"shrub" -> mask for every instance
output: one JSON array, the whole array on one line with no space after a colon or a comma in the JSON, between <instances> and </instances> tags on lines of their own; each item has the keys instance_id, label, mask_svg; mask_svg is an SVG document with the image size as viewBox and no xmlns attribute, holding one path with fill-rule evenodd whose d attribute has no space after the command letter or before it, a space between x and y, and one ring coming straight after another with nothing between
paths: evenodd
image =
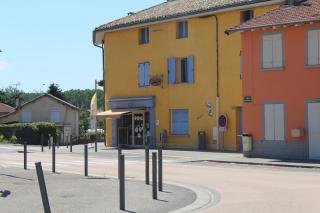
<instances>
[{"instance_id":1,"label":"shrub","mask_svg":"<svg viewBox=\"0 0 320 213\"><path fill-rule=\"evenodd\" d=\"M35 122L33 123L19 123L4 125L0 125L0 134L3 134L5 138L7 138L12 142L17 142L22 143L26 141L28 144L32 144L37 145L41 144L41 134L43 134L45 138L49 138L49 134L54 137L56 137L57 133L57 127L54 123L40 122Z\"/></svg>"},{"instance_id":2,"label":"shrub","mask_svg":"<svg viewBox=\"0 0 320 213\"><path fill-rule=\"evenodd\" d=\"M2 143L6 142L6 140L4 136L5 135L0 134L0 143Z\"/></svg>"}]
</instances>

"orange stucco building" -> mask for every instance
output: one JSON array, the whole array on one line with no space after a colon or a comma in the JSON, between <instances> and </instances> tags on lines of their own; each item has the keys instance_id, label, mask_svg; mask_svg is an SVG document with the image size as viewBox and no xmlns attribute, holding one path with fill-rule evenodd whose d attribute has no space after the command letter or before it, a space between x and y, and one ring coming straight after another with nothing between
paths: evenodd
<instances>
[{"instance_id":1,"label":"orange stucco building","mask_svg":"<svg viewBox=\"0 0 320 213\"><path fill-rule=\"evenodd\" d=\"M305 2L292 1L292 5L286 5L262 16L256 18L241 25L227 30L229 34L236 31L242 31L242 45L243 93L244 97L243 114L243 126L244 132L251 134L253 141L251 156L293 159L320 159L320 21L320 14L316 11L320 11L320 0L310 0Z\"/></svg>"}]
</instances>

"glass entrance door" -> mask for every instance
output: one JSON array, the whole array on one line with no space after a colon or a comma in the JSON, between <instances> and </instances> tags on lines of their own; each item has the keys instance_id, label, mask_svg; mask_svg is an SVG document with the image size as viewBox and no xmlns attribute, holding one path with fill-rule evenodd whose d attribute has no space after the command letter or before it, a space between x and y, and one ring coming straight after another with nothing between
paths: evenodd
<instances>
[{"instance_id":1,"label":"glass entrance door","mask_svg":"<svg viewBox=\"0 0 320 213\"><path fill-rule=\"evenodd\" d=\"M133 144L136 145L144 145L144 140L145 132L144 128L145 124L145 117L144 112L140 112L138 113L133 113Z\"/></svg>"}]
</instances>

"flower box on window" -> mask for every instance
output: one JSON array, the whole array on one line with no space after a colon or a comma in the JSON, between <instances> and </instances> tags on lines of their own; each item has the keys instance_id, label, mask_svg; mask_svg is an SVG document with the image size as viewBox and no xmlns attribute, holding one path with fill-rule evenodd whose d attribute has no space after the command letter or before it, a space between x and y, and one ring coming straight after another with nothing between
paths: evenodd
<instances>
[{"instance_id":1,"label":"flower box on window","mask_svg":"<svg viewBox=\"0 0 320 213\"><path fill-rule=\"evenodd\" d=\"M155 86L162 86L163 80L163 76L161 75L154 75L156 76L151 76L150 79L150 85Z\"/></svg>"}]
</instances>

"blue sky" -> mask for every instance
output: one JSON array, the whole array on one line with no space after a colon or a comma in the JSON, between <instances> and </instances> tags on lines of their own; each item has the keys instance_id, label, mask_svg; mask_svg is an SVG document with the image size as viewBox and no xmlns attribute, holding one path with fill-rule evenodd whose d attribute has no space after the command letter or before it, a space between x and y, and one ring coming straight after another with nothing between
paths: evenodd
<instances>
[{"instance_id":1,"label":"blue sky","mask_svg":"<svg viewBox=\"0 0 320 213\"><path fill-rule=\"evenodd\" d=\"M92 45L92 32L95 27L121 17L126 16L127 12L135 12L150 6L163 2L164 0L93 0L88 1L64 0L45 1L41 0L30 0L26 1L14 0L1 0L0 7L0 48L3 52L0 53L0 89L18 83L22 84L18 87L28 92L32 92L46 89L48 84L53 82L59 84L63 90L76 89L94 88L94 79L102 79L102 70L101 51Z\"/></svg>"}]
</instances>

